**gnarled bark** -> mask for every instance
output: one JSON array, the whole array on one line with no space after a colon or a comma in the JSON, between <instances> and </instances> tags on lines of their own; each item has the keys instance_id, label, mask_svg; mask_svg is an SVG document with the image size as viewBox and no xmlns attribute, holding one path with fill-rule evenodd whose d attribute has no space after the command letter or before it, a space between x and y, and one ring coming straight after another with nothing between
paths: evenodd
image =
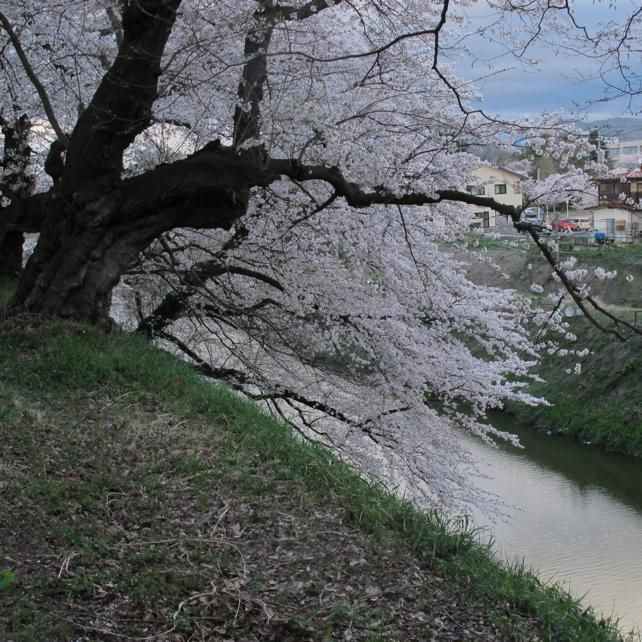
<instances>
[{"instance_id":1,"label":"gnarled bark","mask_svg":"<svg viewBox=\"0 0 642 642\"><path fill-rule=\"evenodd\" d=\"M23 274L10 308L98 323L107 320L112 290L121 276L149 243L163 233L176 227L203 227L228 229L245 211L248 187L239 165L232 169L204 172L202 160L195 156L168 166L162 166L147 174L124 181L112 189L73 195L70 201L55 187L41 206L43 212L40 241ZM216 165L216 158L224 164L225 154L214 154L215 159L210 165Z\"/></svg>"},{"instance_id":2,"label":"gnarled bark","mask_svg":"<svg viewBox=\"0 0 642 642\"><path fill-rule=\"evenodd\" d=\"M107 318L111 291L122 273L141 249L166 228L167 220L174 220L181 203L171 198L164 208L143 211L123 195L122 168L123 153L137 135L150 125L153 104L157 96L161 57L175 20L180 0L138 0L127 4L123 16L123 37L115 60L74 129L67 148L64 166L55 187L40 200L40 241L22 276L10 308L98 322ZM29 206L19 202L7 215L16 219L14 232L20 232L20 210L27 213ZM139 215L126 218L123 214L127 205Z\"/></svg>"}]
</instances>

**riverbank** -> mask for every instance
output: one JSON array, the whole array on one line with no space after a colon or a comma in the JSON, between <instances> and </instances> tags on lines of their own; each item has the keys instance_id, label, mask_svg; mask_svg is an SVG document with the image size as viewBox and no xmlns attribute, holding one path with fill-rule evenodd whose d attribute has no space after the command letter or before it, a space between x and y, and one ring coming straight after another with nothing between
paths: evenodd
<instances>
[{"instance_id":1,"label":"riverbank","mask_svg":"<svg viewBox=\"0 0 642 642\"><path fill-rule=\"evenodd\" d=\"M498 428L517 434L524 449L504 443L494 448L470 438L466 441L474 456L484 462L489 476L478 481L483 488L498 495L508 506L509 519L491 523L481 515L477 516L478 524L488 524L493 534L495 552L509 559L523 559L545 578L557 578L575 595L582 596L599 612L618 615L623 631L642 630L642 594L639 589L642 575L642 488L640 481L642 462L633 458L582 445L568 438L553 438L517 422L514 418L493 416L493 422Z\"/></svg>"},{"instance_id":2,"label":"riverbank","mask_svg":"<svg viewBox=\"0 0 642 642\"><path fill-rule=\"evenodd\" d=\"M542 430L566 435L606 450L642 457L642 337L622 328L627 340L623 342L612 335L600 331L583 318L570 318L569 323L578 340L572 345L562 345L561 348L589 349L589 353L584 359L560 358L559 354L544 356L537 372L546 382L532 384L533 393L545 397L552 405L548 407L512 407L511 411L520 419ZM600 267L616 273L615 278L608 280L595 279L591 284L593 293L616 315L633 324L636 320L633 309L642 310L642 244L628 247L604 247L598 250L585 248L569 248L562 252L561 258L572 255L577 259L579 267L591 270ZM578 375L568 375L567 370L573 371L576 361L581 364L582 372ZM637 323L642 328L642 312L638 312ZM547 284L540 275L534 274L533 278ZM538 250L531 248L528 258ZM611 325L607 319L605 326Z\"/></svg>"},{"instance_id":3,"label":"riverbank","mask_svg":"<svg viewBox=\"0 0 642 642\"><path fill-rule=\"evenodd\" d=\"M549 401L551 406L532 407L513 404L507 410L519 420L546 432L562 434L607 450L642 457L642 337L623 330L629 338L624 342L595 328L583 317L567 318L572 333L577 336L577 341L570 343L561 342L560 351L553 355L544 354L536 373L545 381L529 385L530 392ZM625 247L611 246L596 248L568 247L567 243L560 250L561 261L573 255L577 260L577 267L592 271L599 267L616 272L615 278L607 280L594 279L591 284L592 292L612 313L632 323L636 320L634 311L638 309L637 324L642 327L642 244ZM481 238L481 243L491 259L501 266L509 276L508 282L500 273L483 264L475 264L468 275L480 283L504 287L509 286L531 297L530 285L535 283L547 289L556 287L549 268L533 243L527 240L511 241ZM565 350L580 350L589 349L589 354L580 360L572 355L562 356ZM582 374L573 374L577 363L581 364Z\"/></svg>"},{"instance_id":4,"label":"riverbank","mask_svg":"<svg viewBox=\"0 0 642 642\"><path fill-rule=\"evenodd\" d=\"M227 391L204 382L188 366L135 337L118 333L104 335L94 328L32 320L0 327L0 436L4 448L0 468L0 631L14 642L128 639L165 640L207 639L212 640L547 640L563 642L622 640L613 624L600 620L561 590L543 586L529 571L499 565L465 522L447 525L438 515L423 513L357 476L324 449L300 442L291 432Z\"/></svg>"},{"instance_id":5,"label":"riverbank","mask_svg":"<svg viewBox=\"0 0 642 642\"><path fill-rule=\"evenodd\" d=\"M570 320L572 332L577 336L575 347L591 351L586 357L579 359L573 356L545 355L537 371L544 381L531 383L530 390L536 395L544 397L552 405L533 407L514 404L507 409L513 416L543 431L570 436L582 442L597 446L609 451L642 457L642 337L631 336L623 342L594 328L584 318ZM581 364L582 372L578 376L572 373L576 362Z\"/></svg>"}]
</instances>

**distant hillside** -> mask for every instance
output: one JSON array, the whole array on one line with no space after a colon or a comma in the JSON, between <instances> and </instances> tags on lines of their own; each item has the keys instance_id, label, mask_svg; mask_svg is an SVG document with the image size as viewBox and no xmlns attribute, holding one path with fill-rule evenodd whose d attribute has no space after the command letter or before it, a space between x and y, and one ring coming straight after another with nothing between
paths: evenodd
<instances>
[{"instance_id":1,"label":"distant hillside","mask_svg":"<svg viewBox=\"0 0 642 642\"><path fill-rule=\"evenodd\" d=\"M642 138L642 119L631 117L616 117L607 119L585 122L578 122L578 125L583 128L589 130L597 128L603 136L616 137L622 140L633 140Z\"/></svg>"}]
</instances>

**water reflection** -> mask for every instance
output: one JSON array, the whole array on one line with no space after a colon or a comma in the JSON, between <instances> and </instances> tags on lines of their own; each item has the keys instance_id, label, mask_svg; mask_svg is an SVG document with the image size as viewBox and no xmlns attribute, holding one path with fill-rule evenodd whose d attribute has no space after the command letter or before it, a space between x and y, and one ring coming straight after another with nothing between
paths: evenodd
<instances>
[{"instance_id":1,"label":"water reflection","mask_svg":"<svg viewBox=\"0 0 642 642\"><path fill-rule=\"evenodd\" d=\"M512 510L510 520L490 525L498 549L507 558L522 558L540 571L543 578L561 581L577 596L587 595L586 601L605 614L617 613L621 618L621 624L628 630L635 626L642 628L642 462L630 458L604 453L561 438L550 437L524 429L502 417L492 421L501 429L517 433L525 447L524 451L508 445L495 449L469 438L468 447L478 456L488 462L487 472L494 478L480 481L484 488L496 493L506 502L519 506L522 510Z\"/></svg>"}]
</instances>

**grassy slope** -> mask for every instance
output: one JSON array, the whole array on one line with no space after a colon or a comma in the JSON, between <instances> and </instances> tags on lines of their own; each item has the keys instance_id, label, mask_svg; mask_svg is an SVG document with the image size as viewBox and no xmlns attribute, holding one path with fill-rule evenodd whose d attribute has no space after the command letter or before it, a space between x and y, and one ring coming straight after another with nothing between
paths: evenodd
<instances>
[{"instance_id":1,"label":"grassy slope","mask_svg":"<svg viewBox=\"0 0 642 642\"><path fill-rule=\"evenodd\" d=\"M598 249L563 245L560 252L561 261L572 255L578 260L578 265L591 270L597 267L602 267L608 270L617 272L617 276L613 279L602 281L594 280L592 284L592 293L605 303L638 308L642 308L642 243L630 246L614 246L608 245ZM543 281L542 274L550 275L550 269L545 265L536 248L532 247L528 253L528 259L535 266L536 276ZM631 276L635 277L631 282L626 279Z\"/></svg>"},{"instance_id":2,"label":"grassy slope","mask_svg":"<svg viewBox=\"0 0 642 642\"><path fill-rule=\"evenodd\" d=\"M572 330L578 337L578 343L564 347L588 347L593 353L581 361L583 372L580 376L568 375L566 369L573 369L577 359L545 356L538 371L545 384L532 384L531 392L550 401L553 406L535 408L513 405L509 410L521 420L545 430L566 434L610 450L642 456L642 337L634 337L623 343L595 329L584 319L571 319ZM642 310L642 245L626 247L607 246L599 250L583 248L563 248L560 258L564 259L571 255L577 258L578 266L591 270L599 266L618 272L615 279L604 281L594 280L592 290L599 300L611 306L611 311L632 323L634 317L631 308ZM482 239L490 255L511 274L510 285L530 296L530 283L552 285L550 270L535 247L522 241L520 249L508 249L505 241ZM500 279L490 271L476 270L479 281L505 286L507 282ZM626 280L629 274L634 280Z\"/></svg>"},{"instance_id":3,"label":"grassy slope","mask_svg":"<svg viewBox=\"0 0 642 642\"><path fill-rule=\"evenodd\" d=\"M531 386L533 392L546 398L552 405L547 407L512 406L510 410L519 418L533 424L539 428L568 435L613 451L642 456L642 337L633 337L623 343L596 330L583 319L574 319L571 324L572 331L578 336L577 346L590 348L591 353L583 359L548 356L543 359L539 372L545 383L536 383ZM578 376L568 374L564 371L578 361L582 364L582 374Z\"/></svg>"},{"instance_id":4,"label":"grassy slope","mask_svg":"<svg viewBox=\"0 0 642 642\"><path fill-rule=\"evenodd\" d=\"M533 385L533 391L553 403L551 407L534 409L525 407L513 408L515 415L544 429L569 435L613 451L642 456L642 337L633 336L624 343L595 329L585 319L573 319L572 332L578 336L577 346L590 348L591 354L581 361L583 372L580 376L570 376L565 372L567 368L573 368L575 361L556 357L545 357L539 371L546 383ZM600 266L618 273L614 280L594 281L592 290L600 300L612 306L613 312L632 323L633 315L629 308L642 309L642 245L627 247L608 246L599 251L583 248L575 248L562 253L562 259L571 254L577 258L579 266L590 269ZM539 282L543 281L542 274L528 277ZM526 260L538 259L531 250ZM627 281L628 274L634 277L632 281Z\"/></svg>"},{"instance_id":5,"label":"grassy slope","mask_svg":"<svg viewBox=\"0 0 642 642\"><path fill-rule=\"evenodd\" d=\"M287 430L226 391L204 382L184 364L129 335L103 335L93 328L32 322L32 326L0 326L0 515L0 638L17 641L140 639L153 640L317 640L330 639L393 640L433 639L591 641L621 639L611 624L597 621L561 591L544 587L527 571L499 566L465 529L454 530L436 516L420 512L361 479L322 448L302 444Z\"/></svg>"}]
</instances>

